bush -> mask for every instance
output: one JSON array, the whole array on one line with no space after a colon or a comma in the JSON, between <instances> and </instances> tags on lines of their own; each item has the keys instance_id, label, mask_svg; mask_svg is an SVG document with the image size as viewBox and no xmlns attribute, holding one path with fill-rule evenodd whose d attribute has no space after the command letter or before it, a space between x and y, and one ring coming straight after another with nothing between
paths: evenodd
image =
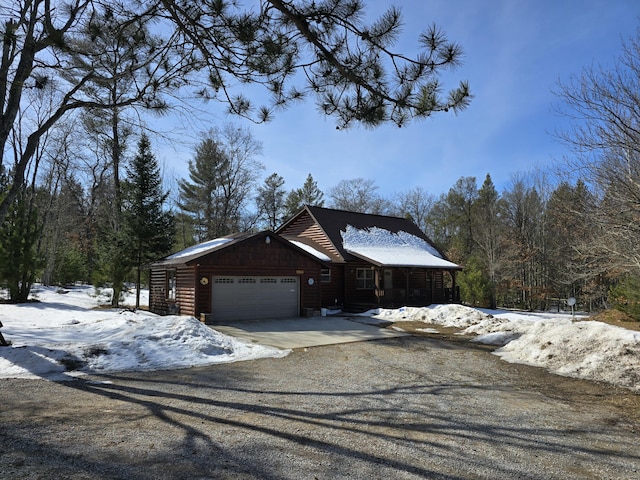
<instances>
[{"instance_id":1,"label":"bush","mask_svg":"<svg viewBox=\"0 0 640 480\"><path fill-rule=\"evenodd\" d=\"M637 321L640 321L640 277L630 275L621 280L618 284L612 287L609 291L608 299L612 307L628 315Z\"/></svg>"}]
</instances>

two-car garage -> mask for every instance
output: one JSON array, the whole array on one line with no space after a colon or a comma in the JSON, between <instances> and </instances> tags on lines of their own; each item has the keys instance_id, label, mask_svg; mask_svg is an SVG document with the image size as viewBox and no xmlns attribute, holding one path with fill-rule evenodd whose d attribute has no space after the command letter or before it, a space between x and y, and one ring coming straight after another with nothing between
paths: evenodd
<instances>
[{"instance_id":1,"label":"two-car garage","mask_svg":"<svg viewBox=\"0 0 640 480\"><path fill-rule=\"evenodd\" d=\"M299 316L299 278L287 276L214 276L211 283L212 287L212 316L215 321L224 321L228 319L239 320L249 320L271 318L290 318Z\"/></svg>"},{"instance_id":2,"label":"two-car garage","mask_svg":"<svg viewBox=\"0 0 640 480\"><path fill-rule=\"evenodd\" d=\"M321 306L321 272L327 263L269 230L264 232L239 234L196 245L151 264L150 311L162 315L177 312L183 315L191 315L204 321L217 324L247 320L295 318L310 310L319 311Z\"/></svg>"}]
</instances>

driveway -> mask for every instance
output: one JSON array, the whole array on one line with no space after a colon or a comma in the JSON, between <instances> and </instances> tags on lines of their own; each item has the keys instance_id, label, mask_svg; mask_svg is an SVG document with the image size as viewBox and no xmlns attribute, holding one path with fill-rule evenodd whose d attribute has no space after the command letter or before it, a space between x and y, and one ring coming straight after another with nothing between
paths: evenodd
<instances>
[{"instance_id":1,"label":"driveway","mask_svg":"<svg viewBox=\"0 0 640 480\"><path fill-rule=\"evenodd\" d=\"M273 320L246 321L210 326L214 329L228 335L240 338L246 341L286 349L290 349L355 342L378 339L398 337L407 334L359 322L355 316L353 320L342 317L313 317L311 318L279 319Z\"/></svg>"},{"instance_id":2,"label":"driveway","mask_svg":"<svg viewBox=\"0 0 640 480\"><path fill-rule=\"evenodd\" d=\"M0 391L0 479L5 480L63 478L67 480L298 480L302 479L397 480L445 479L538 480L593 479L637 480L640 476L640 454L637 447L640 418L637 395L607 386L551 375L541 369L507 363L489 352L469 344L416 336L399 337L294 350L288 356L181 370L116 374L82 378L68 382L4 379Z\"/></svg>"}]
</instances>

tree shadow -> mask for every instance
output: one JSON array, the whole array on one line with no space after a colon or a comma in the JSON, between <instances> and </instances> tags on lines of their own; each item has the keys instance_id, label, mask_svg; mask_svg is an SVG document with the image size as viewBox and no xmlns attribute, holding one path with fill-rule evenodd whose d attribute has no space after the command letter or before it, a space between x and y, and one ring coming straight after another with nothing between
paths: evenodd
<instances>
[{"instance_id":1,"label":"tree shadow","mask_svg":"<svg viewBox=\"0 0 640 480\"><path fill-rule=\"evenodd\" d=\"M77 408L87 411L86 419L94 418L89 405L108 405L114 420L102 419L99 425L124 437L129 428L121 423L131 421L159 439L160 451L141 456L139 445L121 457L88 454L102 447L99 440L83 446L86 452L79 454L79 461L62 446L55 450L64 463L83 472L125 472L124 477L105 476L101 478L293 478L299 464L313 470L298 473L297 478L336 478L350 475L359 478L439 478L448 480L475 477L549 479L553 461L571 458L584 463L587 471L622 472L622 465L640 466L640 459L630 435L612 442L607 428L578 421L546 420L535 414L545 415L547 406L556 417L568 406L498 381L485 386L469 381L428 382L387 377L372 386L348 383L358 379L357 373L328 385L312 368L299 366L295 357L164 372L134 373L79 378L55 385L76 391ZM6 437L17 441L27 451L49 448L47 439L27 445L23 429L10 429ZM385 340L382 346L393 347L407 345L405 340ZM299 378L286 378L286 373L273 373L286 362L286 372L294 372ZM508 404L513 413L503 415L500 408ZM353 368L375 368L375 362ZM76 428L87 428L79 422L70 422ZM529 466L523 478L521 463ZM457 356L459 347L446 352ZM266 362L271 362L268 368L260 369Z\"/></svg>"}]
</instances>

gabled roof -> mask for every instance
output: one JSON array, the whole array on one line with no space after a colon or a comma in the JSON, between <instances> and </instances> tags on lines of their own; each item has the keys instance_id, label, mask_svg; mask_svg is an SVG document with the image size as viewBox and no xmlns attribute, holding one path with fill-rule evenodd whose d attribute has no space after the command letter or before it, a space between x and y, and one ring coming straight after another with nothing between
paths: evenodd
<instances>
[{"instance_id":1,"label":"gabled roof","mask_svg":"<svg viewBox=\"0 0 640 480\"><path fill-rule=\"evenodd\" d=\"M240 233L226 236L203 242L186 248L152 263L152 266L184 265L201 257L235 244L239 243L256 235L253 233Z\"/></svg>"},{"instance_id":2,"label":"gabled roof","mask_svg":"<svg viewBox=\"0 0 640 480\"><path fill-rule=\"evenodd\" d=\"M298 214L275 231L290 240L294 237L284 232L295 231L295 223L308 216L320 228L339 256L333 260L338 262L351 261L359 258L379 266L410 266L455 269L461 268L447 259L413 221L405 218L381 215L359 213L313 206L305 206ZM354 242L345 241L345 233L361 232L360 241ZM381 231L388 234L384 246L379 243L375 249L373 234L379 240ZM304 238L305 243L311 243L308 238Z\"/></svg>"},{"instance_id":3,"label":"gabled roof","mask_svg":"<svg viewBox=\"0 0 640 480\"><path fill-rule=\"evenodd\" d=\"M211 240L189 247L150 264L151 267L187 265L209 254L219 251L249 240L256 237L269 237L269 241L278 241L285 245L298 251L302 254L322 263L328 261L328 258L322 258L321 252L315 252L287 240L275 233L270 231L262 231L257 233L246 232L233 234Z\"/></svg>"}]
</instances>

